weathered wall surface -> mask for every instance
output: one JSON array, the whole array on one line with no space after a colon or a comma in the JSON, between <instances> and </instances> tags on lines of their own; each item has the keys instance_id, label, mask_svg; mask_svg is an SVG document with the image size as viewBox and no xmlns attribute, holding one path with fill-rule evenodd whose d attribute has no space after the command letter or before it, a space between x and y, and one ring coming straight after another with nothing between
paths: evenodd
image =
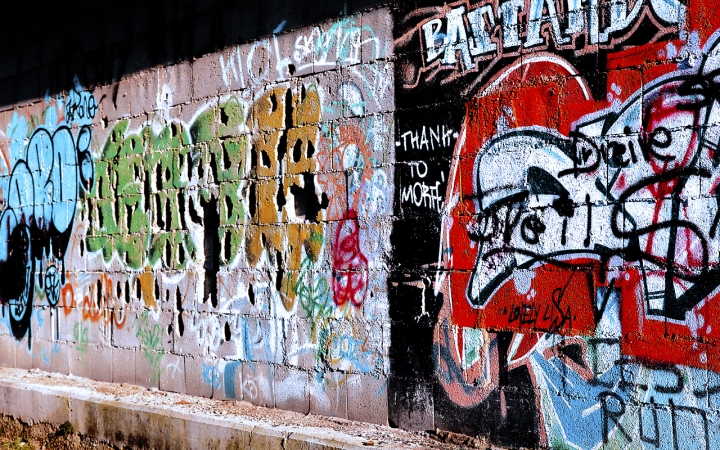
<instances>
[{"instance_id":1,"label":"weathered wall surface","mask_svg":"<svg viewBox=\"0 0 720 450\"><path fill-rule=\"evenodd\" d=\"M387 421L386 381L389 370L389 328L387 287L393 182L393 36L389 9L380 9L336 19L212 53L192 61L140 71L112 84L85 90L78 82L68 90L2 113L1 191L3 199L0 256L4 364L72 373L101 380L130 383L217 398L245 400L261 405L383 423Z\"/></svg>"},{"instance_id":2,"label":"weathered wall surface","mask_svg":"<svg viewBox=\"0 0 720 450\"><path fill-rule=\"evenodd\" d=\"M499 2L403 1L234 45L174 64L142 66L113 84L93 83L86 74L60 92L8 106L0 115L0 193L0 298L3 304L0 362L196 394L424 430L436 428L489 436L494 442L511 446L574 448L626 447L715 448L720 441L718 356L720 264L718 178L720 130L720 27L712 2L665 0L601 1L507 0Z\"/></svg>"},{"instance_id":3,"label":"weathered wall surface","mask_svg":"<svg viewBox=\"0 0 720 450\"><path fill-rule=\"evenodd\" d=\"M496 2L426 2L400 7L396 16L396 175L395 196L398 218L391 239L397 272L390 285L391 328L390 418L402 426L433 427L493 435L495 443L566 448L713 448L718 446L718 285L718 112L720 45L714 2L645 0L612 2L511 0Z\"/></svg>"}]
</instances>

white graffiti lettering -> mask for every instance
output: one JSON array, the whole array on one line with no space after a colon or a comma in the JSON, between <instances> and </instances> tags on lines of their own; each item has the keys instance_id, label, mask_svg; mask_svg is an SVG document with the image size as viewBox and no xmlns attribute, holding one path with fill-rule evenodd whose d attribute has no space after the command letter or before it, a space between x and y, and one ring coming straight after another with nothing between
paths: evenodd
<instances>
[{"instance_id":1,"label":"white graffiti lettering","mask_svg":"<svg viewBox=\"0 0 720 450\"><path fill-rule=\"evenodd\" d=\"M557 49L570 48L584 52L597 51L598 45L606 47L624 39L623 32L629 35L646 14L659 18L665 25L676 28L684 24L686 7L677 0L643 0L615 2L611 5L601 0L568 0L566 5L558 0L506 0L500 3L490 2L470 10L463 4L448 10L443 17L432 18L420 25L426 64L439 60L442 66L457 66L458 54L465 70L476 69L476 58L485 59L507 53L507 49L520 47L538 50L551 45ZM586 35L584 49L575 48L575 36ZM501 51L490 36L501 36ZM552 33L543 32L548 24Z\"/></svg>"},{"instance_id":2,"label":"white graffiti lettering","mask_svg":"<svg viewBox=\"0 0 720 450\"><path fill-rule=\"evenodd\" d=\"M424 126L420 129L415 131L411 130L401 134L402 142L397 141L395 146L399 147L402 145L404 151L411 150L432 150L451 147L451 139L454 135L453 130L448 128L444 125L438 125L434 127L428 127Z\"/></svg>"},{"instance_id":3,"label":"white graffiti lettering","mask_svg":"<svg viewBox=\"0 0 720 450\"><path fill-rule=\"evenodd\" d=\"M440 181L436 181L433 185L429 185L423 182L415 182L414 184L404 187L402 191L402 203L411 203L418 207L422 206L441 212L443 207L443 199L442 195L439 191Z\"/></svg>"}]
</instances>

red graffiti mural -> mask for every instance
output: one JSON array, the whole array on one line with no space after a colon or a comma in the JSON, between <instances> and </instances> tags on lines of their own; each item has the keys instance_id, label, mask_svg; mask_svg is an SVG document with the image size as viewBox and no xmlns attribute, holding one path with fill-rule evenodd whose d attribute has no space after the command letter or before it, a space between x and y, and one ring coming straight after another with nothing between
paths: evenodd
<instances>
[{"instance_id":1,"label":"red graffiti mural","mask_svg":"<svg viewBox=\"0 0 720 450\"><path fill-rule=\"evenodd\" d=\"M608 76L610 91L606 102L593 100L583 79L562 59L549 54L530 57L496 76L480 96L469 102L462 136L458 143L451 181L451 220L445 221L452 251L446 259L453 302L452 317L456 325L522 333L541 331L564 335L592 335L610 292L618 292L621 299L622 353L649 361L720 370L720 361L709 356L706 341L720 338L720 299L717 233L720 211L715 189L720 179L717 169L718 134L711 128L718 110L716 80L720 67L715 48L718 40L711 40L702 53L708 55L693 68L667 63L651 67L643 77L634 71L611 71ZM613 53L607 64L612 67L630 67L641 64L646 53L662 54L670 43Z\"/></svg>"}]
</instances>

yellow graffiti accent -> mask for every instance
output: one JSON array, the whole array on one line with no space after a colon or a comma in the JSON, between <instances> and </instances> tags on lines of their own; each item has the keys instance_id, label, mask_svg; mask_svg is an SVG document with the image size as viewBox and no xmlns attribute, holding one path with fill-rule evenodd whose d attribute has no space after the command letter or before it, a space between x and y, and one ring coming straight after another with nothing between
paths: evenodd
<instances>
[{"instance_id":1,"label":"yellow graffiti accent","mask_svg":"<svg viewBox=\"0 0 720 450\"><path fill-rule=\"evenodd\" d=\"M153 273L147 265L144 273L139 276L144 303L147 308L153 308L158 309L156 300L154 295L155 277Z\"/></svg>"},{"instance_id":2,"label":"yellow graffiti accent","mask_svg":"<svg viewBox=\"0 0 720 450\"><path fill-rule=\"evenodd\" d=\"M304 174L315 173L317 164L315 156L320 134L321 105L317 89L301 87L294 95L285 87L276 87L259 98L250 110L249 125L258 130L252 144L255 154L257 182L255 186L257 206L257 211L246 228L246 259L251 266L256 266L265 250L269 257L278 267L279 284L284 307L289 311L295 303L295 291L289 287L297 285L303 253L313 262L318 260L322 247L323 239L312 238L323 235L322 211L317 212L317 217L305 217L301 223L292 223L296 215L293 198L293 187L306 188ZM285 199L285 205L279 205L278 198Z\"/></svg>"}]
</instances>

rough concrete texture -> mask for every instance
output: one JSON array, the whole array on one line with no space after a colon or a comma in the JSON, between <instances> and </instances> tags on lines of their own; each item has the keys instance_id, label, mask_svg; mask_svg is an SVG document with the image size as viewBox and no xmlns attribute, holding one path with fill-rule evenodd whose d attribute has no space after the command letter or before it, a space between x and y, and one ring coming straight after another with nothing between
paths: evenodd
<instances>
[{"instance_id":1,"label":"rough concrete texture","mask_svg":"<svg viewBox=\"0 0 720 450\"><path fill-rule=\"evenodd\" d=\"M70 421L75 432L102 442L109 443L115 448L139 448L170 449L184 448L221 449L357 449L378 448L411 449L421 448L436 449L464 448L469 443L473 449L483 442L471 440L456 444L446 435L432 436L334 418L300 414L255 406L243 401L221 401L151 390L131 385L100 382L36 370L29 371L1 368L0 373L0 414L12 417L27 425L42 423L53 424L52 428ZM17 436L33 436L31 432L15 430Z\"/></svg>"},{"instance_id":2,"label":"rough concrete texture","mask_svg":"<svg viewBox=\"0 0 720 450\"><path fill-rule=\"evenodd\" d=\"M441 428L472 433L489 433L493 442L516 446L566 448L714 448L719 446L718 373L720 254L718 243L718 83L720 21L713 1L560 2L508 1L450 2L443 8L422 8L413 2L399 2L395 12L396 202L399 210L391 238L394 268L401 273L390 286L391 338L388 392L390 422L411 429Z\"/></svg>"},{"instance_id":3,"label":"rough concrete texture","mask_svg":"<svg viewBox=\"0 0 720 450\"><path fill-rule=\"evenodd\" d=\"M358 11L355 7L292 28L264 23L276 14L256 18L264 32L228 43L219 32L234 26L210 9L193 10L191 39L177 46L192 48L193 56L149 64L156 53L131 52L129 69L109 83L83 84L81 78L45 96L0 104L0 301L0 363L19 368L39 368L220 400L236 400L303 413L316 413L415 430L451 430L510 446L570 448L720 446L718 342L720 335L720 20L714 0L492 0L468 1L400 0ZM155 28L145 16L136 24L139 36ZM31 70L23 59L12 62L15 71Z\"/></svg>"},{"instance_id":4,"label":"rough concrete texture","mask_svg":"<svg viewBox=\"0 0 720 450\"><path fill-rule=\"evenodd\" d=\"M386 8L331 19L308 27L230 47L195 59L127 74L116 83L88 88L76 83L68 90L2 114L0 189L4 204L0 217L0 280L0 296L4 303L2 339L9 340L0 358L7 367L52 369L95 379L220 399L238 400L305 413L317 411L387 425L388 325L389 222L392 211L393 47L390 10Z\"/></svg>"}]
</instances>

